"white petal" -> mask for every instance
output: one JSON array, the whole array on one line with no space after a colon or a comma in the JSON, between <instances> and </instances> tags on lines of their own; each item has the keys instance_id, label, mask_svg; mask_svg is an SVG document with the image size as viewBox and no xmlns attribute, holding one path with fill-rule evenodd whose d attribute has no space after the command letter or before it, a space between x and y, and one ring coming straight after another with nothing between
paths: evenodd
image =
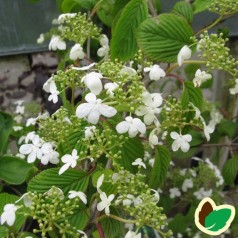
<instances>
[{"instance_id":1,"label":"white petal","mask_svg":"<svg viewBox=\"0 0 238 238\"><path fill-rule=\"evenodd\" d=\"M32 151L28 156L27 161L29 163L33 163L36 159L36 155L37 157L36 152L37 151Z\"/></svg>"},{"instance_id":2,"label":"white petal","mask_svg":"<svg viewBox=\"0 0 238 238\"><path fill-rule=\"evenodd\" d=\"M136 136L138 134L138 130L135 126L131 125L130 125L128 133L129 134L129 138L130 136L131 138Z\"/></svg>"},{"instance_id":3,"label":"white petal","mask_svg":"<svg viewBox=\"0 0 238 238\"><path fill-rule=\"evenodd\" d=\"M173 151L177 151L180 147L180 142L177 140L175 140L172 144L172 149Z\"/></svg>"},{"instance_id":4,"label":"white petal","mask_svg":"<svg viewBox=\"0 0 238 238\"><path fill-rule=\"evenodd\" d=\"M175 140L181 137L180 136L176 131L175 133L174 131L170 133L171 138Z\"/></svg>"},{"instance_id":5,"label":"white petal","mask_svg":"<svg viewBox=\"0 0 238 238\"><path fill-rule=\"evenodd\" d=\"M99 120L100 116L100 112L97 110L91 110L91 111L88 116L87 119L87 121L93 124L97 124Z\"/></svg>"},{"instance_id":6,"label":"white petal","mask_svg":"<svg viewBox=\"0 0 238 238\"><path fill-rule=\"evenodd\" d=\"M104 202L102 200L101 202L97 204L97 210L99 211L103 211L101 210L105 209L105 207L106 207Z\"/></svg>"},{"instance_id":7,"label":"white petal","mask_svg":"<svg viewBox=\"0 0 238 238\"><path fill-rule=\"evenodd\" d=\"M189 150L190 146L188 142L184 141L185 142L181 143L181 149L183 152L187 152Z\"/></svg>"},{"instance_id":8,"label":"white petal","mask_svg":"<svg viewBox=\"0 0 238 238\"><path fill-rule=\"evenodd\" d=\"M149 113L144 116L144 121L146 125L151 125L154 120L155 117L153 113Z\"/></svg>"},{"instance_id":9,"label":"white petal","mask_svg":"<svg viewBox=\"0 0 238 238\"><path fill-rule=\"evenodd\" d=\"M59 175L63 174L70 166L70 165L71 164L67 163L61 167L59 171Z\"/></svg>"},{"instance_id":10,"label":"white petal","mask_svg":"<svg viewBox=\"0 0 238 238\"><path fill-rule=\"evenodd\" d=\"M90 112L94 106L93 104L88 103L84 103L82 104L81 104L77 107L76 112L76 116L79 118L85 118Z\"/></svg>"},{"instance_id":11,"label":"white petal","mask_svg":"<svg viewBox=\"0 0 238 238\"><path fill-rule=\"evenodd\" d=\"M116 115L117 111L116 109L110 106L103 104L101 104L98 108L100 113L104 116L107 117L114 117L112 116Z\"/></svg>"},{"instance_id":12,"label":"white petal","mask_svg":"<svg viewBox=\"0 0 238 238\"><path fill-rule=\"evenodd\" d=\"M185 139L188 143L189 142L192 140L192 136L188 134L182 136L184 140Z\"/></svg>"},{"instance_id":13,"label":"white petal","mask_svg":"<svg viewBox=\"0 0 238 238\"><path fill-rule=\"evenodd\" d=\"M122 122L120 122L116 127L117 132L120 134L126 133L129 129L129 125L130 125L128 122L124 121Z\"/></svg>"},{"instance_id":14,"label":"white petal","mask_svg":"<svg viewBox=\"0 0 238 238\"><path fill-rule=\"evenodd\" d=\"M25 144L21 146L19 150L20 153L26 155L26 154L30 154L32 151L32 144Z\"/></svg>"},{"instance_id":15,"label":"white petal","mask_svg":"<svg viewBox=\"0 0 238 238\"><path fill-rule=\"evenodd\" d=\"M90 103L96 103L97 98L96 98L95 94L91 93L89 93L85 96L85 100Z\"/></svg>"}]
</instances>

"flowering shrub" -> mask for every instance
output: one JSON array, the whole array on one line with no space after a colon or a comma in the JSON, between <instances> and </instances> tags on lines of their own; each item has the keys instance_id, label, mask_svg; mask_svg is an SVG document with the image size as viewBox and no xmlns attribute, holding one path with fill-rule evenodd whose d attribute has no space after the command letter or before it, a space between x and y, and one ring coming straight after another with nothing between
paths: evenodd
<instances>
[{"instance_id":1,"label":"flowering shrub","mask_svg":"<svg viewBox=\"0 0 238 238\"><path fill-rule=\"evenodd\" d=\"M194 212L200 200L206 197L212 197L217 204L232 201L227 199L229 193L238 194L234 184L238 169L237 143L236 96L238 92L238 61L231 55L227 44L228 40L223 33L211 33L207 31L215 25L238 12L238 1L217 0L203 1L195 0L192 5L186 1L177 2L171 12L160 14L159 1L132 0L128 1L83 1L63 0L61 7L66 12L78 10L77 13L63 13L53 22L54 26L48 33L41 34L37 42L41 43L49 38L49 50L58 51L59 61L59 70L45 82L43 89L52 103L62 102L62 106L52 115L46 112L38 113L41 107L33 102L16 101L15 116L0 112L0 175L2 192L0 198L1 225L0 230L1 237L89 237L112 238L123 237L127 238L156 237L205 237L196 227L193 220ZM226 113L221 111L222 104L211 102L204 97L203 90L209 88L215 79L213 70L222 70L229 74L230 79L225 90L231 94L231 100L235 102ZM191 26L194 15L205 10L217 13L219 18L194 34ZM232 237L238 236L237 218L229 231ZM9 141L14 142L18 148L16 153L7 150ZM217 148L211 153L207 153L210 147ZM110 28L113 36L106 34ZM224 153L227 147L230 153ZM235 199L233 205L237 206Z\"/></svg>"}]
</instances>

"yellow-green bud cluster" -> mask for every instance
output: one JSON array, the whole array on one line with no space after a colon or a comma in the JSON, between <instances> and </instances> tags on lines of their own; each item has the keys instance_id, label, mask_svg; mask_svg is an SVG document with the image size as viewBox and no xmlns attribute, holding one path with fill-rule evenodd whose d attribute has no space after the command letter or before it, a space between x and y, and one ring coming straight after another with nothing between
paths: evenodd
<instances>
[{"instance_id":1,"label":"yellow-green bud cluster","mask_svg":"<svg viewBox=\"0 0 238 238\"><path fill-rule=\"evenodd\" d=\"M167 226L167 218L165 214L163 214L163 208L158 206L157 205L158 199L156 199L154 192L152 193L150 188L145 182L146 176L139 173L135 174L131 174L130 172L120 168L120 170L116 176L116 178L112 179L112 183L117 185L117 191L120 195L115 204L122 206L125 211L136 220L136 225L139 227L146 225L158 230L159 233L163 235L163 237L169 237L173 234L170 230L166 231L160 229ZM123 204L123 200L128 199L128 195L133 197L131 205ZM135 202L139 200L139 202Z\"/></svg>"},{"instance_id":2,"label":"yellow-green bud cluster","mask_svg":"<svg viewBox=\"0 0 238 238\"><path fill-rule=\"evenodd\" d=\"M209 11L219 14L223 16L230 15L234 14L238 12L238 1L236 0L212 0L209 6Z\"/></svg>"},{"instance_id":3,"label":"yellow-green bud cluster","mask_svg":"<svg viewBox=\"0 0 238 238\"><path fill-rule=\"evenodd\" d=\"M215 34L211 34L209 35L207 31L203 33L205 34L201 34L201 39L198 43L198 47L201 52L198 56L206 60L207 62L206 66L207 66L209 70L217 69L219 70L223 70L229 73L233 76L236 77L238 73L237 67L238 63L230 54L230 49L224 45L228 42L228 38L224 39L223 37L223 33L218 34L220 35Z\"/></svg>"}]
</instances>

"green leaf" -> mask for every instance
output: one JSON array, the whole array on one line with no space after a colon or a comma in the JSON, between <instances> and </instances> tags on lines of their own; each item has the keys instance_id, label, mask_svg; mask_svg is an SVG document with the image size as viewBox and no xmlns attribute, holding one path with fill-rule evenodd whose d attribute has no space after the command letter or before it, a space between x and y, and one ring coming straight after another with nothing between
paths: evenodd
<instances>
[{"instance_id":1,"label":"green leaf","mask_svg":"<svg viewBox=\"0 0 238 238\"><path fill-rule=\"evenodd\" d=\"M64 13L65 12L70 12L76 7L81 10L81 9L90 10L94 7L97 2L97 0L63 0L62 5L61 3L61 7Z\"/></svg>"},{"instance_id":2,"label":"green leaf","mask_svg":"<svg viewBox=\"0 0 238 238\"><path fill-rule=\"evenodd\" d=\"M4 226L0 226L0 237L8 237L9 232L8 228Z\"/></svg>"},{"instance_id":3,"label":"green leaf","mask_svg":"<svg viewBox=\"0 0 238 238\"><path fill-rule=\"evenodd\" d=\"M195 106L201 110L203 105L203 97L202 92L200 88L195 88L192 82L188 81L187 80L184 84L183 93L181 97L181 100L182 106L184 109L188 107L189 102L193 103L194 105Z\"/></svg>"},{"instance_id":4,"label":"green leaf","mask_svg":"<svg viewBox=\"0 0 238 238\"><path fill-rule=\"evenodd\" d=\"M117 161L119 162L118 163L122 165L125 169L131 172L136 172L136 166L133 166L132 163L138 158L143 158L144 156L144 147L140 140L137 138L129 138L128 141L127 139L122 147L122 148L115 148L115 153L119 152L118 151L118 149L121 150L122 154L122 159Z\"/></svg>"},{"instance_id":5,"label":"green leaf","mask_svg":"<svg viewBox=\"0 0 238 238\"><path fill-rule=\"evenodd\" d=\"M152 4L157 13L160 13L162 9L162 5L161 0L152 0Z\"/></svg>"},{"instance_id":6,"label":"green leaf","mask_svg":"<svg viewBox=\"0 0 238 238\"><path fill-rule=\"evenodd\" d=\"M143 22L139 28L137 36L138 43L140 47L144 52L149 57L154 60L171 63L177 61L177 56L181 48L185 45L190 45L192 42L190 38L193 34L192 28L190 26L184 18L173 14L161 14L155 19L148 19Z\"/></svg>"},{"instance_id":7,"label":"green leaf","mask_svg":"<svg viewBox=\"0 0 238 238\"><path fill-rule=\"evenodd\" d=\"M88 185L89 177L88 177L86 172L78 170L70 169L65 172L61 175L58 174L59 170L59 168L52 168L54 169L49 169L42 172L36 176L29 182L28 187L28 191L34 191L39 193L43 193L47 191L53 186L57 187L63 190L63 191L66 195L70 190L82 191L83 193L86 189Z\"/></svg>"},{"instance_id":8,"label":"green leaf","mask_svg":"<svg viewBox=\"0 0 238 238\"><path fill-rule=\"evenodd\" d=\"M110 27L111 27L114 17L113 13L114 1L110 0L103 0L101 4L100 5L99 9L97 10L97 14L100 20L106 25Z\"/></svg>"},{"instance_id":9,"label":"green leaf","mask_svg":"<svg viewBox=\"0 0 238 238\"><path fill-rule=\"evenodd\" d=\"M174 232L179 232L184 233L182 232L186 231L187 225L188 227L188 222L186 221L186 217L179 213L169 222L169 228Z\"/></svg>"},{"instance_id":10,"label":"green leaf","mask_svg":"<svg viewBox=\"0 0 238 238\"><path fill-rule=\"evenodd\" d=\"M84 230L89 221L89 216L88 211L86 206L80 203L78 208L73 210L73 215L68 216L67 219L68 219L70 224L78 230Z\"/></svg>"},{"instance_id":11,"label":"green leaf","mask_svg":"<svg viewBox=\"0 0 238 238\"><path fill-rule=\"evenodd\" d=\"M0 179L10 184L13 184L18 185L23 183L28 177L32 170L34 170L34 166L31 164L29 164L25 161L15 157L6 156L0 159Z\"/></svg>"},{"instance_id":12,"label":"green leaf","mask_svg":"<svg viewBox=\"0 0 238 238\"><path fill-rule=\"evenodd\" d=\"M217 130L220 136L228 136L231 140L233 137L236 133L238 127L237 123L236 123L232 121L225 120L223 121L218 125Z\"/></svg>"},{"instance_id":13,"label":"green leaf","mask_svg":"<svg viewBox=\"0 0 238 238\"><path fill-rule=\"evenodd\" d=\"M18 196L12 195L5 193L1 193L0 196L0 214L2 214L4 206L7 204L12 204L16 202L19 198ZM25 218L23 214L20 214L18 213L19 209L16 213L16 219L13 226L9 227L6 225L8 229L8 230L16 232L20 230L22 226L26 219ZM3 229L2 232L4 232ZM0 237L2 237L1 235Z\"/></svg>"},{"instance_id":14,"label":"green leaf","mask_svg":"<svg viewBox=\"0 0 238 238\"><path fill-rule=\"evenodd\" d=\"M238 169L238 156L234 156L234 157L230 159L227 161L226 162L222 170L222 174L226 183L230 185L233 184L235 179L237 175Z\"/></svg>"},{"instance_id":15,"label":"green leaf","mask_svg":"<svg viewBox=\"0 0 238 238\"><path fill-rule=\"evenodd\" d=\"M6 152L8 141L9 136L11 132L13 124L13 120L11 116L11 115L8 114L3 112L0 112L0 154Z\"/></svg>"},{"instance_id":16,"label":"green leaf","mask_svg":"<svg viewBox=\"0 0 238 238\"><path fill-rule=\"evenodd\" d=\"M100 221L104 234L105 237L112 238L118 237L118 235L121 235L122 223L114 219L110 218L106 218ZM115 208L111 207L110 208L110 214L113 214L117 216L120 216L118 211Z\"/></svg>"},{"instance_id":17,"label":"green leaf","mask_svg":"<svg viewBox=\"0 0 238 238\"><path fill-rule=\"evenodd\" d=\"M154 164L150 178L149 185L152 188L156 189L161 185L164 180L166 176L169 165L171 159L171 155L169 151L166 147L158 145L155 150L155 159Z\"/></svg>"},{"instance_id":18,"label":"green leaf","mask_svg":"<svg viewBox=\"0 0 238 238\"><path fill-rule=\"evenodd\" d=\"M193 5L194 13L196 14L204 11L207 10L212 1L213 0L195 0L192 5Z\"/></svg>"},{"instance_id":19,"label":"green leaf","mask_svg":"<svg viewBox=\"0 0 238 238\"><path fill-rule=\"evenodd\" d=\"M126 6L121 13L114 30L113 29L111 44L111 54L113 59L117 58L125 61L129 59L134 56L138 49L136 39L136 31L141 23L147 18L147 6L145 0L131 0Z\"/></svg>"},{"instance_id":20,"label":"green leaf","mask_svg":"<svg viewBox=\"0 0 238 238\"><path fill-rule=\"evenodd\" d=\"M192 23L193 19L193 10L191 4L187 3L189 2L182 1L181 2L177 2L174 6L172 12L172 13L177 14L183 17L190 23Z\"/></svg>"},{"instance_id":21,"label":"green leaf","mask_svg":"<svg viewBox=\"0 0 238 238\"><path fill-rule=\"evenodd\" d=\"M226 223L229 219L231 215L231 210L227 208L222 208L224 209L215 210L210 213L209 214L205 219L205 226L208 230L213 231L217 231L223 228L226 224Z\"/></svg>"}]
</instances>

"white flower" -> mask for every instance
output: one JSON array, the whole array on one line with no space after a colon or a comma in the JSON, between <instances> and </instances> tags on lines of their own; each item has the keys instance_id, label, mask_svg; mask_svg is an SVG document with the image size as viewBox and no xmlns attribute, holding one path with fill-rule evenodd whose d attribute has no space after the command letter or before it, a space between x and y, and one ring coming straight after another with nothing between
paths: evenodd
<instances>
[{"instance_id":1,"label":"white flower","mask_svg":"<svg viewBox=\"0 0 238 238\"><path fill-rule=\"evenodd\" d=\"M72 155L68 154L64 155L61 159L63 163L65 163L65 165L63 165L59 171L59 175L61 175L63 173L70 167L74 168L77 164L77 159L80 157L77 155L77 151L78 150L74 149L73 148Z\"/></svg>"},{"instance_id":2,"label":"white flower","mask_svg":"<svg viewBox=\"0 0 238 238\"><path fill-rule=\"evenodd\" d=\"M133 195L129 194L127 194L126 198L127 196L127 198L123 200L123 205L126 206L130 206L133 202L135 198Z\"/></svg>"},{"instance_id":3,"label":"white flower","mask_svg":"<svg viewBox=\"0 0 238 238\"><path fill-rule=\"evenodd\" d=\"M97 63L91 63L91 64L86 66L80 67L72 67L72 69L80 71L84 71L88 70L96 64Z\"/></svg>"},{"instance_id":4,"label":"white flower","mask_svg":"<svg viewBox=\"0 0 238 238\"><path fill-rule=\"evenodd\" d=\"M195 87L200 87L201 84L206 81L212 78L212 75L205 72L206 71L200 71L202 70L198 69L195 74L195 79L194 77L193 82Z\"/></svg>"},{"instance_id":5,"label":"white flower","mask_svg":"<svg viewBox=\"0 0 238 238\"><path fill-rule=\"evenodd\" d=\"M188 134L184 135L179 134L176 132L171 132L170 135L173 140L174 138L174 142L172 144L172 149L173 151L177 151L180 147L183 152L187 152L189 150L190 146L188 142L191 142L192 138L192 136Z\"/></svg>"},{"instance_id":6,"label":"white flower","mask_svg":"<svg viewBox=\"0 0 238 238\"><path fill-rule=\"evenodd\" d=\"M100 38L100 45L105 46L105 45L109 45L109 41L108 37L104 34L102 34Z\"/></svg>"},{"instance_id":7,"label":"white flower","mask_svg":"<svg viewBox=\"0 0 238 238\"><path fill-rule=\"evenodd\" d=\"M58 164L59 162L59 158L58 160L59 154L58 152L54 150L52 143L48 143L48 142L43 144L41 149L43 154L42 158L41 159L41 163L45 165L47 165L49 162L53 164Z\"/></svg>"},{"instance_id":8,"label":"white flower","mask_svg":"<svg viewBox=\"0 0 238 238\"><path fill-rule=\"evenodd\" d=\"M108 56L110 48L109 47L109 41L106 35L103 34L100 39L100 44L102 47L98 49L97 53L99 57L104 57L105 60Z\"/></svg>"},{"instance_id":9,"label":"white flower","mask_svg":"<svg viewBox=\"0 0 238 238\"><path fill-rule=\"evenodd\" d=\"M85 127L85 139L89 140L87 139L93 139L94 137L95 132L96 128L95 126L88 126L90 127Z\"/></svg>"},{"instance_id":10,"label":"white flower","mask_svg":"<svg viewBox=\"0 0 238 238\"><path fill-rule=\"evenodd\" d=\"M75 44L72 48L70 52L69 58L72 60L83 59L85 55L85 52L84 54L83 49L81 45L79 44Z\"/></svg>"},{"instance_id":11,"label":"white flower","mask_svg":"<svg viewBox=\"0 0 238 238\"><path fill-rule=\"evenodd\" d=\"M53 79L53 77L51 77L44 83L43 88L43 90L48 93L52 93L51 94L48 98L49 101L53 101L53 103L57 103L58 102L58 98L59 92L57 89L55 82Z\"/></svg>"},{"instance_id":12,"label":"white flower","mask_svg":"<svg viewBox=\"0 0 238 238\"><path fill-rule=\"evenodd\" d=\"M101 80L101 78L103 78L102 74L94 72L92 72L87 74L82 78L81 82L84 82L87 87L88 87L91 92L92 93L96 95L100 94L100 92L101 92L103 88Z\"/></svg>"},{"instance_id":13,"label":"white flower","mask_svg":"<svg viewBox=\"0 0 238 238\"><path fill-rule=\"evenodd\" d=\"M19 131L23 129L23 127L19 126L13 126L13 130L15 131Z\"/></svg>"},{"instance_id":14,"label":"white flower","mask_svg":"<svg viewBox=\"0 0 238 238\"><path fill-rule=\"evenodd\" d=\"M140 132L141 134L145 134L146 130L146 126L145 125L141 120L137 118L133 118L130 116L129 116L125 118L125 121L119 123L116 127L117 132L120 134L122 134L128 132L129 136L130 137L134 137Z\"/></svg>"},{"instance_id":15,"label":"white flower","mask_svg":"<svg viewBox=\"0 0 238 238\"><path fill-rule=\"evenodd\" d=\"M30 195L27 193L24 194L20 197L21 198L14 202L16 203L20 202L23 198L23 202L25 206L26 207L30 207L32 203L32 199Z\"/></svg>"},{"instance_id":16,"label":"white flower","mask_svg":"<svg viewBox=\"0 0 238 238\"><path fill-rule=\"evenodd\" d=\"M190 59L192 52L190 48L186 45L184 46L183 46L179 52L177 57L178 65L181 66L183 64L184 60Z\"/></svg>"},{"instance_id":17,"label":"white flower","mask_svg":"<svg viewBox=\"0 0 238 238\"><path fill-rule=\"evenodd\" d=\"M115 195L113 194L112 194L107 197L106 193L105 192L101 192L103 193L100 193L101 202L97 204L97 210L100 211L104 210L105 208L105 212L107 216L108 215L110 214L110 210L109 208L113 199L114 199Z\"/></svg>"},{"instance_id":18,"label":"white flower","mask_svg":"<svg viewBox=\"0 0 238 238\"><path fill-rule=\"evenodd\" d=\"M203 200L202 199L207 197L211 197L212 193L212 189L206 190L205 191L204 187L201 188L197 191L193 193L195 197L199 200Z\"/></svg>"},{"instance_id":19,"label":"white flower","mask_svg":"<svg viewBox=\"0 0 238 238\"><path fill-rule=\"evenodd\" d=\"M57 23L58 22L59 24L63 24L66 19L69 19L74 17L78 14L76 13L67 13L59 15Z\"/></svg>"},{"instance_id":20,"label":"white flower","mask_svg":"<svg viewBox=\"0 0 238 238\"><path fill-rule=\"evenodd\" d=\"M22 122L20 121L24 118L20 115L18 115L14 117L14 119L18 124Z\"/></svg>"},{"instance_id":21,"label":"white flower","mask_svg":"<svg viewBox=\"0 0 238 238\"><path fill-rule=\"evenodd\" d=\"M136 232L132 231L129 230L126 234L124 238L141 238L141 233L136 234Z\"/></svg>"},{"instance_id":22,"label":"white flower","mask_svg":"<svg viewBox=\"0 0 238 238\"><path fill-rule=\"evenodd\" d=\"M107 95L108 94L111 96L109 97L114 97L114 90L118 88L120 86L118 84L114 82L115 83L106 83L104 86L104 87L107 91Z\"/></svg>"},{"instance_id":23,"label":"white flower","mask_svg":"<svg viewBox=\"0 0 238 238\"><path fill-rule=\"evenodd\" d=\"M141 166L145 168L146 170L146 166L144 162L143 163L141 158L137 158L132 164L133 165L138 166L142 167Z\"/></svg>"},{"instance_id":24,"label":"white flower","mask_svg":"<svg viewBox=\"0 0 238 238\"><path fill-rule=\"evenodd\" d=\"M154 80L156 81L163 77L167 76L166 75L165 71L161 68L160 67L160 66L156 64L154 65L153 66L144 68L144 72L150 72L149 75L150 80Z\"/></svg>"},{"instance_id":25,"label":"white flower","mask_svg":"<svg viewBox=\"0 0 238 238\"><path fill-rule=\"evenodd\" d=\"M1 222L1 226L2 225L6 222L8 226L13 226L14 223L16 218L16 214L15 214L18 208L15 204L6 204L3 209L3 212L0 218Z\"/></svg>"},{"instance_id":26,"label":"white flower","mask_svg":"<svg viewBox=\"0 0 238 238\"><path fill-rule=\"evenodd\" d=\"M174 188L169 189L170 194L170 198L172 199L176 197L180 197L181 195L181 193L178 188L174 187Z\"/></svg>"},{"instance_id":27,"label":"white flower","mask_svg":"<svg viewBox=\"0 0 238 238\"><path fill-rule=\"evenodd\" d=\"M150 125L156 120L157 122L157 118L154 115L160 113L161 109L157 107L161 106L161 105L163 101L161 94L157 93L153 93L151 94L147 92L144 92L142 96L142 100L145 105L140 106L136 111L135 114L138 116L144 116L144 118L143 118L146 125Z\"/></svg>"},{"instance_id":28,"label":"white flower","mask_svg":"<svg viewBox=\"0 0 238 238\"><path fill-rule=\"evenodd\" d=\"M203 124L204 128L204 134L208 142L210 139L210 134L212 134L214 132L215 128L215 123L214 125L213 121L209 122L209 123L207 126L204 122Z\"/></svg>"},{"instance_id":29,"label":"white flower","mask_svg":"<svg viewBox=\"0 0 238 238\"><path fill-rule=\"evenodd\" d=\"M156 203L159 202L160 198L160 196L158 192L159 191L157 191L153 189L150 190L154 192L154 199L153 199Z\"/></svg>"},{"instance_id":30,"label":"white flower","mask_svg":"<svg viewBox=\"0 0 238 238\"><path fill-rule=\"evenodd\" d=\"M139 197L136 197L134 201L134 205L135 207L138 206L138 205L143 203L142 199L138 196Z\"/></svg>"},{"instance_id":31,"label":"white flower","mask_svg":"<svg viewBox=\"0 0 238 238\"><path fill-rule=\"evenodd\" d=\"M191 179L185 179L182 186L182 190L183 192L187 192L188 188L193 188L193 180Z\"/></svg>"},{"instance_id":32,"label":"white flower","mask_svg":"<svg viewBox=\"0 0 238 238\"><path fill-rule=\"evenodd\" d=\"M28 118L26 122L26 127L28 127L32 125L35 125L37 120L37 118Z\"/></svg>"},{"instance_id":33,"label":"white flower","mask_svg":"<svg viewBox=\"0 0 238 238\"><path fill-rule=\"evenodd\" d=\"M234 87L235 88L230 88L229 90L231 95L234 95L238 94L238 79L235 80L236 84Z\"/></svg>"},{"instance_id":34,"label":"white flower","mask_svg":"<svg viewBox=\"0 0 238 238\"><path fill-rule=\"evenodd\" d=\"M44 34L40 34L39 38L37 40L37 44L42 44L44 42L45 38L44 39Z\"/></svg>"},{"instance_id":35,"label":"white flower","mask_svg":"<svg viewBox=\"0 0 238 238\"><path fill-rule=\"evenodd\" d=\"M15 113L16 112L18 114L22 114L23 115L25 110L25 106L23 105L17 105Z\"/></svg>"},{"instance_id":36,"label":"white flower","mask_svg":"<svg viewBox=\"0 0 238 238\"><path fill-rule=\"evenodd\" d=\"M100 188L102 185L104 178L104 174L103 174L98 178L97 182L97 186L96 184L97 188L97 191L100 193L102 193L102 190Z\"/></svg>"},{"instance_id":37,"label":"white flower","mask_svg":"<svg viewBox=\"0 0 238 238\"><path fill-rule=\"evenodd\" d=\"M86 118L88 122L92 123L93 124L97 124L101 115L102 115L106 117L112 117L118 112L114 108L107 105L103 104L101 99L97 99L95 95L92 93L90 93L86 95L85 100L89 103L84 103L78 106L76 110L76 114L78 118Z\"/></svg>"},{"instance_id":38,"label":"white flower","mask_svg":"<svg viewBox=\"0 0 238 238\"><path fill-rule=\"evenodd\" d=\"M81 231L82 230L78 230L76 231L83 235L81 238L88 238L88 237L85 232Z\"/></svg>"},{"instance_id":39,"label":"white flower","mask_svg":"<svg viewBox=\"0 0 238 238\"><path fill-rule=\"evenodd\" d=\"M68 198L71 199L72 199L76 197L79 197L84 204L87 204L87 198L85 194L83 192L79 191L69 191L70 196L69 194Z\"/></svg>"},{"instance_id":40,"label":"white flower","mask_svg":"<svg viewBox=\"0 0 238 238\"><path fill-rule=\"evenodd\" d=\"M122 68L119 73L120 73L121 77L122 76L126 75L131 77L136 75L137 74L136 70L130 67L126 67L126 66Z\"/></svg>"},{"instance_id":41,"label":"white flower","mask_svg":"<svg viewBox=\"0 0 238 238\"><path fill-rule=\"evenodd\" d=\"M149 136L149 143L152 149L154 149L155 146L159 144L159 139L157 135L159 133L158 128L156 128L152 130Z\"/></svg>"},{"instance_id":42,"label":"white flower","mask_svg":"<svg viewBox=\"0 0 238 238\"><path fill-rule=\"evenodd\" d=\"M57 49L61 50L65 50L66 48L66 44L59 36L53 35L49 44L49 50L51 50L56 51Z\"/></svg>"},{"instance_id":43,"label":"white flower","mask_svg":"<svg viewBox=\"0 0 238 238\"><path fill-rule=\"evenodd\" d=\"M27 160L28 163L32 163L37 159L35 158L41 159L42 157L42 153L41 148L40 148L43 142L38 135L34 135L32 139L32 144L23 144L19 149L19 151L21 154L28 155Z\"/></svg>"}]
</instances>

